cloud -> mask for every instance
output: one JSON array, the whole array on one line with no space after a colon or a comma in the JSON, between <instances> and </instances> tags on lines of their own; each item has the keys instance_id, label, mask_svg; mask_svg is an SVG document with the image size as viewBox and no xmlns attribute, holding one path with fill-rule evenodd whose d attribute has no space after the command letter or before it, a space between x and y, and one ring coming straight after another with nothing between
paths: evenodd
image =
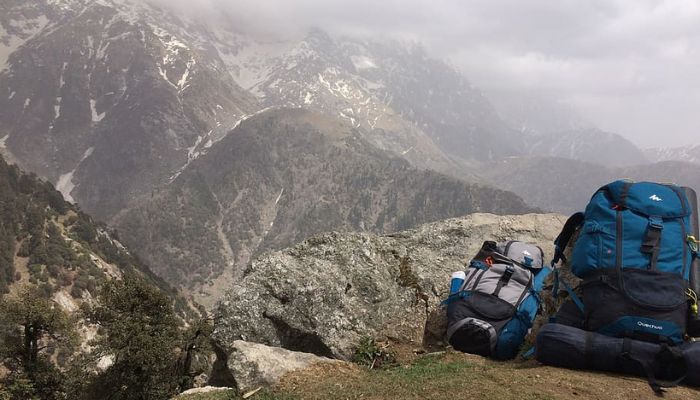
<instances>
[{"instance_id":1,"label":"cloud","mask_svg":"<svg viewBox=\"0 0 700 400\"><path fill-rule=\"evenodd\" d=\"M383 36L419 41L434 55L448 60L463 71L476 87L544 92L570 103L602 128L623 134L643 146L700 142L700 118L696 117L700 104L700 26L700 1L689 0L380 0L155 0L168 5L213 16L241 30L283 36L301 34L314 26L338 35Z\"/></svg>"}]
</instances>

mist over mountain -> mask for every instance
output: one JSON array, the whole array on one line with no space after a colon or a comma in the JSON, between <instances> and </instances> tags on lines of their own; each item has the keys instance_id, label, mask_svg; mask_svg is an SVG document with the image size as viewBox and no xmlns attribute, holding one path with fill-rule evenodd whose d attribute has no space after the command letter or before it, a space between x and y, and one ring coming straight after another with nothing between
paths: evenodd
<instances>
[{"instance_id":1,"label":"mist over mountain","mask_svg":"<svg viewBox=\"0 0 700 400\"><path fill-rule=\"evenodd\" d=\"M492 181L499 182L501 188L517 193L528 203L543 209L567 214L583 210L591 197L597 189L610 182L619 179L672 183L693 188L700 188L700 166L682 161L670 161L626 167L610 167L571 159L548 157L520 157L495 162L485 169L485 173Z\"/></svg>"}]
</instances>

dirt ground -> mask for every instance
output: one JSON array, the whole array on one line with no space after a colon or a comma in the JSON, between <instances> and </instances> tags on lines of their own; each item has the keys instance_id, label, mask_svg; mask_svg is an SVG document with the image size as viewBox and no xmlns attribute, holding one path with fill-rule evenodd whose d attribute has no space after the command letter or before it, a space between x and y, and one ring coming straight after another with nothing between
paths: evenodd
<instances>
[{"instance_id":1,"label":"dirt ground","mask_svg":"<svg viewBox=\"0 0 700 400\"><path fill-rule=\"evenodd\" d=\"M493 400L522 399L601 399L612 400L643 399L658 399L644 379L598 372L576 371L543 366L535 361L517 362L500 362L488 360L482 357L451 352L422 356L418 355L410 364L382 370L371 370L352 364L321 365L286 376L280 383L274 392L282 398L317 399L443 399L456 398ZM675 387L667 390L663 398L671 400L700 399L700 390L686 387Z\"/></svg>"}]
</instances>

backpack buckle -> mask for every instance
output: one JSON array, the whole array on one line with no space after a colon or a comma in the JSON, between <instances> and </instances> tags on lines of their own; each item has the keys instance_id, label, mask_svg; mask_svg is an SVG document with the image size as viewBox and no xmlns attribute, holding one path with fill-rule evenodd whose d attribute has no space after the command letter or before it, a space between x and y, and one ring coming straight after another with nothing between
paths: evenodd
<instances>
[{"instance_id":1,"label":"backpack buckle","mask_svg":"<svg viewBox=\"0 0 700 400\"><path fill-rule=\"evenodd\" d=\"M663 219L660 217L650 217L649 220L649 227L652 228L660 230L664 229L663 228Z\"/></svg>"},{"instance_id":2,"label":"backpack buckle","mask_svg":"<svg viewBox=\"0 0 700 400\"><path fill-rule=\"evenodd\" d=\"M688 235L687 237L687 241L690 248L694 253L698 253L700 241L697 239L692 235Z\"/></svg>"}]
</instances>

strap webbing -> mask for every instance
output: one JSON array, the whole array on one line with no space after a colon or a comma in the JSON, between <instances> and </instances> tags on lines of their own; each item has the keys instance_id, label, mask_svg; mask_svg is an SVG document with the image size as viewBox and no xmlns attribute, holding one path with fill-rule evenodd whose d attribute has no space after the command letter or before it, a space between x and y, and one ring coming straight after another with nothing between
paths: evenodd
<instances>
[{"instance_id":1,"label":"strap webbing","mask_svg":"<svg viewBox=\"0 0 700 400\"><path fill-rule=\"evenodd\" d=\"M660 251L660 247L663 228L663 219L659 217L649 217L649 225L641 247L641 252L650 255L650 261L649 270L656 270L657 262Z\"/></svg>"},{"instance_id":2,"label":"strap webbing","mask_svg":"<svg viewBox=\"0 0 700 400\"><path fill-rule=\"evenodd\" d=\"M508 284L512 276L515 271L513 267L511 266L507 266L506 269L501 277L498 282L494 291L491 295L498 297L499 294L502 288Z\"/></svg>"},{"instance_id":3,"label":"strap webbing","mask_svg":"<svg viewBox=\"0 0 700 400\"><path fill-rule=\"evenodd\" d=\"M552 290L552 296L556 299L558 295L558 287L560 282L564 287L569 296L574 303L577 307L583 314L584 310L584 305L582 301L579 297L574 291L568 283L560 278L559 270L553 261L552 266L553 271L554 269L554 282Z\"/></svg>"}]
</instances>

